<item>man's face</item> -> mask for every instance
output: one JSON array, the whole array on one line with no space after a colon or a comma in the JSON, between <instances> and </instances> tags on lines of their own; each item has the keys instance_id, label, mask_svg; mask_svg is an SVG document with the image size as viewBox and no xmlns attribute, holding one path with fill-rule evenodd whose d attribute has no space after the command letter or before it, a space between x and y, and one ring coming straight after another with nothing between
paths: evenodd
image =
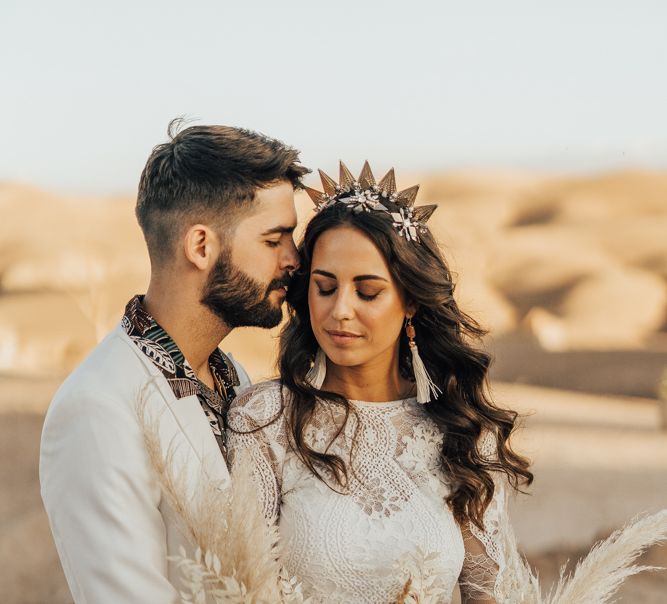
<instances>
[{"instance_id":1,"label":"man's face","mask_svg":"<svg viewBox=\"0 0 667 604\"><path fill-rule=\"evenodd\" d=\"M209 275L201 301L230 327L251 326L270 328L279 324L282 319L282 304L285 299L290 272L298 267L298 255L292 236L296 223L293 187L288 181L258 190L250 215L241 219L236 228L230 245L223 249Z\"/></svg>"}]
</instances>

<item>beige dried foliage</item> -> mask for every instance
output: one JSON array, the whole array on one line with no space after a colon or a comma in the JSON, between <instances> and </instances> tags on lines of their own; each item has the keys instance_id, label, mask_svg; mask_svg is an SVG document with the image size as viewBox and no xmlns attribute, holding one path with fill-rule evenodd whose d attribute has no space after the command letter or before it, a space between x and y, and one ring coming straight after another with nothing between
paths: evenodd
<instances>
[{"instance_id":1,"label":"beige dried foliage","mask_svg":"<svg viewBox=\"0 0 667 604\"><path fill-rule=\"evenodd\" d=\"M149 382L140 395L137 410L149 459L164 493L181 522L182 526L194 549L194 557L189 557L183 549L175 559L190 593L182 593L183 602L204 602L207 598L216 603L271 603L282 602L295 604L304 602L300 585L294 578L287 577L280 566L277 527L268 527L263 515L251 473L237 472L231 485L209 479L203 469L196 483L196 497L190 497L186 472L175 463L175 450L171 447L165 452L160 441L158 420L150 416L146 408L145 395ZM249 463L240 466L249 468Z\"/></svg>"},{"instance_id":2,"label":"beige dried foliage","mask_svg":"<svg viewBox=\"0 0 667 604\"><path fill-rule=\"evenodd\" d=\"M418 548L415 553L400 565L396 565L394 570L398 575L407 571L408 577L397 599L395 604L437 604L443 601L448 596L447 592L449 581L437 572L440 565L440 554L436 552L426 553Z\"/></svg>"},{"instance_id":3,"label":"beige dried foliage","mask_svg":"<svg viewBox=\"0 0 667 604\"><path fill-rule=\"evenodd\" d=\"M502 536L506 557L506 567L504 571L501 586L502 597L498 604L610 604L625 579L644 570L658 570L654 567L633 564L648 547L667 541L667 508L655 514L636 518L623 528L618 530L605 540L596 544L585 558L580 560L572 574L565 574L565 567L561 568L560 579L544 598L539 580L519 552L514 535L508 523L504 523Z\"/></svg>"},{"instance_id":4,"label":"beige dried foliage","mask_svg":"<svg viewBox=\"0 0 667 604\"><path fill-rule=\"evenodd\" d=\"M667 508L652 515L634 518L626 527L615 532L603 542L596 544L586 558L579 562L571 576L562 576L556 587L545 604L609 604L625 579L646 570L657 570L656 567L634 564L638 557L648 548L667 540Z\"/></svg>"}]
</instances>

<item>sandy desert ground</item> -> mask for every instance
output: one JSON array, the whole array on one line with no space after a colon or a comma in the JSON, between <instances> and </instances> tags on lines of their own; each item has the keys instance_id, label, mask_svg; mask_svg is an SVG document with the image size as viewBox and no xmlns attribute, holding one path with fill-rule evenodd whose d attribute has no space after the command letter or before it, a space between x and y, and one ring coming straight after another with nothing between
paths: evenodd
<instances>
[{"instance_id":1,"label":"sandy desert ground","mask_svg":"<svg viewBox=\"0 0 667 604\"><path fill-rule=\"evenodd\" d=\"M491 375L497 400L529 414L515 444L535 460L536 481L530 495L514 501L513 514L521 546L549 584L566 558L574 558L637 513L667 507L667 440L657 396L667 357L667 173L628 172L576 178L496 172L466 172L399 177L399 187L422 182L418 203L438 203L440 207L430 222L458 274L458 301L492 331L486 343L497 358ZM66 199L19 184L0 184L0 484L0 603L60 604L71 601L53 547L38 492L37 467L39 435L45 409L60 380L117 320L130 295L145 290L148 265L140 234L134 222L131 199ZM276 331L238 330L223 345L245 364L254 379L271 376ZM625 585L622 602L667 602L667 571L639 576ZM649 551L646 562L667 567L667 546ZM308 200L299 197L300 217L309 216Z\"/></svg>"}]
</instances>

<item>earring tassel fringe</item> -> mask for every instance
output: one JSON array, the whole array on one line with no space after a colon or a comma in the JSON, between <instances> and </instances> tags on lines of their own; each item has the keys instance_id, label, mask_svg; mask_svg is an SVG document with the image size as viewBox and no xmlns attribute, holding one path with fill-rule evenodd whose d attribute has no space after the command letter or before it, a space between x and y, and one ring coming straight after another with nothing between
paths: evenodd
<instances>
[{"instance_id":1,"label":"earring tassel fringe","mask_svg":"<svg viewBox=\"0 0 667 604\"><path fill-rule=\"evenodd\" d=\"M320 347L316 354L313 365L306 374L306 379L314 389L320 389L326 376L326 358L324 353Z\"/></svg>"},{"instance_id":2,"label":"earring tassel fringe","mask_svg":"<svg viewBox=\"0 0 667 604\"><path fill-rule=\"evenodd\" d=\"M412 363L417 391L417 402L423 404L428 402L434 398L436 398L442 393L438 386L433 381L428 373L424 364L419 354L417 344L410 341L410 346L412 358Z\"/></svg>"}]
</instances>

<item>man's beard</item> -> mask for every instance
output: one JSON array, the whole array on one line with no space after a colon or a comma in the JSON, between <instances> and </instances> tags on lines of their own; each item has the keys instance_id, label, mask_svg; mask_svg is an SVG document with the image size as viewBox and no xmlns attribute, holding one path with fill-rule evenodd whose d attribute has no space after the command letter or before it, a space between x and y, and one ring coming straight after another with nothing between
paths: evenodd
<instances>
[{"instance_id":1,"label":"man's beard","mask_svg":"<svg viewBox=\"0 0 667 604\"><path fill-rule=\"evenodd\" d=\"M246 326L269 328L277 326L283 318L282 308L280 304L276 306L269 298L272 291L288 285L290 277L286 274L283 278L271 280L268 286L264 286L236 267L232 263L228 258L231 254L227 252L222 252L219 257L209 276L208 281L203 291L201 302L220 318L231 328Z\"/></svg>"}]
</instances>

